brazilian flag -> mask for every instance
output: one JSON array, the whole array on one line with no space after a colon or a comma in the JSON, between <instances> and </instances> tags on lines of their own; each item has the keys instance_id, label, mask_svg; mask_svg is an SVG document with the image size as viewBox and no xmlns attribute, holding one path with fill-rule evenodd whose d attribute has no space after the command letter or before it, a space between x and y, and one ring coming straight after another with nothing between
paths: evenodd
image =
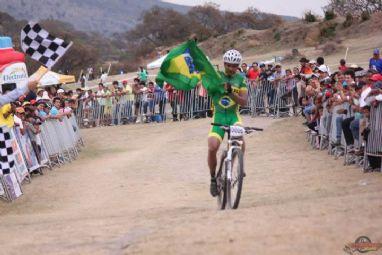
<instances>
[{"instance_id":1,"label":"brazilian flag","mask_svg":"<svg viewBox=\"0 0 382 255\"><path fill-rule=\"evenodd\" d=\"M161 87L165 81L172 85L176 90L190 90L196 87L196 86L200 81L210 95L218 93L223 95L224 91L223 82L219 73L214 68L202 51L196 44L195 40L190 40L185 43L171 50L161 65L156 81Z\"/></svg>"}]
</instances>

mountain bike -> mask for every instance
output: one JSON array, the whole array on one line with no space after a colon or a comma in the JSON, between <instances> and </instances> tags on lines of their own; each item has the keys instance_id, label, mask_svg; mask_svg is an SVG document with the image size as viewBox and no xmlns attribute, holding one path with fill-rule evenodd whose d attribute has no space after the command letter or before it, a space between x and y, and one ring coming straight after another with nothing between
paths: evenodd
<instances>
[{"instance_id":1,"label":"mountain bike","mask_svg":"<svg viewBox=\"0 0 382 255\"><path fill-rule=\"evenodd\" d=\"M218 126L224 130L228 135L227 148L223 151L220 162L218 172L216 177L219 194L217 195L218 208L222 210L226 209L237 209L239 205L240 201L243 183L243 178L245 177L244 166L244 157L242 149L243 141L243 137L245 134L249 134L254 131L262 131L264 129L252 127L230 126L212 123L213 126Z\"/></svg>"}]
</instances>

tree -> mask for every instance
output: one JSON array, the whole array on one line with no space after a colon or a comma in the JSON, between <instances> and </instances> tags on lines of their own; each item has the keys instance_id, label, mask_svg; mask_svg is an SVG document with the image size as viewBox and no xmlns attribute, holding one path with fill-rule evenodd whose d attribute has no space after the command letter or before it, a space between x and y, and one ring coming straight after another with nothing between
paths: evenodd
<instances>
[{"instance_id":1,"label":"tree","mask_svg":"<svg viewBox=\"0 0 382 255\"><path fill-rule=\"evenodd\" d=\"M324 8L327 9L331 9L341 16L345 16L350 13L352 16L357 17L361 17L362 13L366 12L367 13L373 13L378 11L382 11L382 0L330 0L328 5Z\"/></svg>"}]
</instances>

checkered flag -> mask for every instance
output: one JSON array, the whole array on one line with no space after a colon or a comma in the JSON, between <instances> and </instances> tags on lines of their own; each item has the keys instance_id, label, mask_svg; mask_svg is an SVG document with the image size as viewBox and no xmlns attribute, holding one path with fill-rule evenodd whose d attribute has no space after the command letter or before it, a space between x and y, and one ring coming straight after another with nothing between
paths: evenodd
<instances>
[{"instance_id":1,"label":"checkered flag","mask_svg":"<svg viewBox=\"0 0 382 255\"><path fill-rule=\"evenodd\" d=\"M2 174L9 174L11 169L13 168L15 164L14 160L12 142L11 135L7 129L3 127L0 127L0 171L2 171Z\"/></svg>"},{"instance_id":2,"label":"checkered flag","mask_svg":"<svg viewBox=\"0 0 382 255\"><path fill-rule=\"evenodd\" d=\"M38 61L49 69L51 69L54 64L62 57L71 46L72 42L68 43L61 39L53 36L43 29L41 27L38 23L30 22L21 30L21 46L24 52L28 55L33 59Z\"/></svg>"}]
</instances>

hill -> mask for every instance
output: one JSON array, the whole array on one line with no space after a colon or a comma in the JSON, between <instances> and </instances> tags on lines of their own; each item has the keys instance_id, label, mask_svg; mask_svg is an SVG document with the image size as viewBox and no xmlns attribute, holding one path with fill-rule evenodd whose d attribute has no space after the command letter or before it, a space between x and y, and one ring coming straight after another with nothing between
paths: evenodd
<instances>
[{"instance_id":1,"label":"hill","mask_svg":"<svg viewBox=\"0 0 382 255\"><path fill-rule=\"evenodd\" d=\"M363 64L361 60L366 61L370 57L370 53L373 48L382 47L382 31L380 28L382 24L382 13L375 13L367 20L360 20L354 19L350 25L346 25L346 19L342 17L338 17L329 21L325 20L309 23L301 20L292 22L285 22L277 26L264 30L240 29L217 37L213 37L199 44L211 59L216 59L216 64L219 64L221 55L227 48L234 47L240 50L245 56L245 61L249 62L254 61L262 61L271 59L275 56L280 56L285 57L283 63L287 65L298 63L298 59L303 55L310 57L325 56L337 63L339 59L344 57L347 48L349 47L349 53L348 58L355 64ZM292 56L292 49L298 49L300 54L296 56ZM362 58L357 57L362 54Z\"/></svg>"},{"instance_id":2,"label":"hill","mask_svg":"<svg viewBox=\"0 0 382 255\"><path fill-rule=\"evenodd\" d=\"M173 9L180 12L184 13L188 11L189 7L163 2L159 0L68 0L37 0L33 1L25 0L0 0L0 11L5 12L17 19L35 20L54 19L66 22L72 24L77 30L86 31L95 31L102 34L110 34L118 32L123 32L135 27L141 17L142 12L148 10L154 6Z\"/></svg>"}]
</instances>

